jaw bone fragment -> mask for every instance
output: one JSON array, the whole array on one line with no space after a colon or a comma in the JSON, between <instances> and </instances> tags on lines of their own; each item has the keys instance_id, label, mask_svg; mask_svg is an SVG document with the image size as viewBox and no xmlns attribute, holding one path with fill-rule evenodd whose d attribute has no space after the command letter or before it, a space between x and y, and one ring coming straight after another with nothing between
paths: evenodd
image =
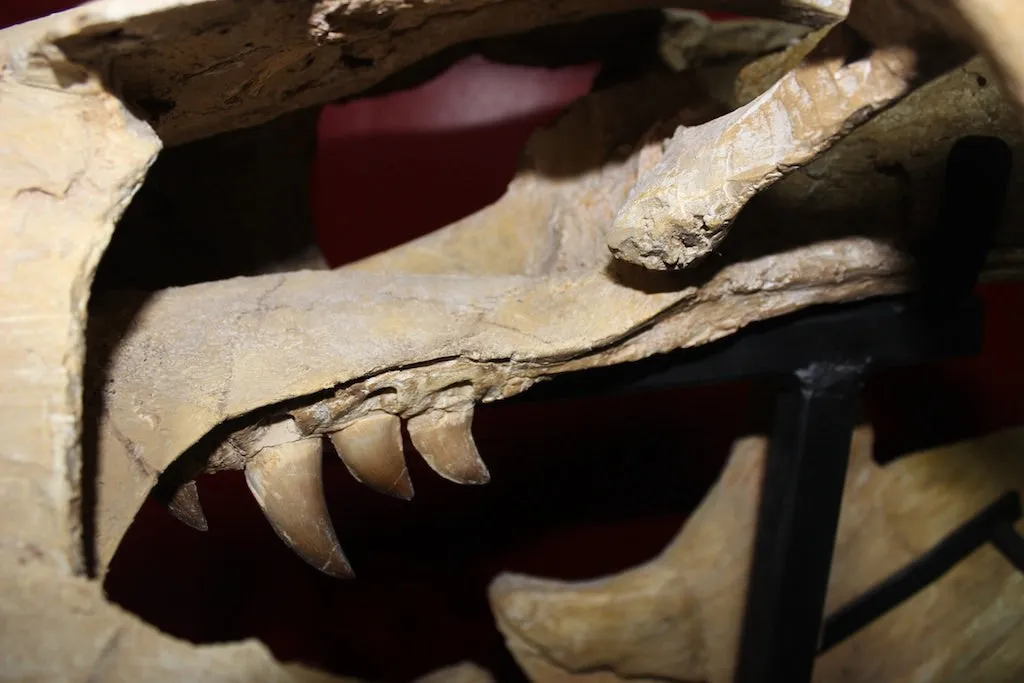
<instances>
[{"instance_id":1,"label":"jaw bone fragment","mask_svg":"<svg viewBox=\"0 0 1024 683\"><path fill-rule=\"evenodd\" d=\"M403 449L400 417L379 411L363 417L329 437L343 463L356 480L379 492L410 501L415 493L406 465Z\"/></svg>"},{"instance_id":2,"label":"jaw bone fragment","mask_svg":"<svg viewBox=\"0 0 1024 683\"><path fill-rule=\"evenodd\" d=\"M305 561L326 574L340 578L351 578L354 574L342 551L331 522L324 494L322 474L322 439L317 437L264 448L246 463L245 476L247 484L277 535Z\"/></svg>"},{"instance_id":3,"label":"jaw bone fragment","mask_svg":"<svg viewBox=\"0 0 1024 683\"><path fill-rule=\"evenodd\" d=\"M489 588L492 610L512 652L529 677L535 682L657 680L726 682L732 679L732 666L737 648L767 439L750 436L737 442L721 477L673 541L651 562L617 575L579 583L547 580L512 574L500 575ZM873 461L871 430L862 426L855 432L825 612L832 613L930 549L947 534L1010 490L1024 490L1024 471L1018 455L1024 444L1024 428L906 456L881 468ZM1019 618L1024 602L1018 573L994 548L986 547L966 558L941 579L817 659L814 680L847 683L889 680L967 681L1017 680L1024 670L1024 625Z\"/></svg>"},{"instance_id":4,"label":"jaw bone fragment","mask_svg":"<svg viewBox=\"0 0 1024 683\"><path fill-rule=\"evenodd\" d=\"M937 38L931 25L906 27L906 21L894 20L892 27L869 15L877 0L862 0L853 5L858 11L850 20L857 30L844 23L832 28L827 34L815 33L790 53L806 57L754 100L725 115L701 125L678 128L660 163L641 178L620 210L608 238L608 246L619 259L655 270L685 268L705 258L720 245L738 214L752 197L825 151L859 125L912 91L921 82L937 75L969 56L959 45ZM870 43L865 57L865 39Z\"/></svg>"}]
</instances>

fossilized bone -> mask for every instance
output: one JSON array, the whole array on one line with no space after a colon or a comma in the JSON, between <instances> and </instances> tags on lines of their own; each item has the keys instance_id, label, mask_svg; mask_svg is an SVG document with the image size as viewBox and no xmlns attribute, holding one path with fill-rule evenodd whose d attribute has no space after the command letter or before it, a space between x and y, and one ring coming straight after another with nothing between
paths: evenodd
<instances>
[{"instance_id":1,"label":"fossilized bone","mask_svg":"<svg viewBox=\"0 0 1024 683\"><path fill-rule=\"evenodd\" d=\"M391 470L401 473L401 456L386 429L374 439L346 440L351 430L369 431L389 415L407 420L412 442L439 475L461 483L486 482L486 471L469 435L473 404L512 396L553 374L632 359L717 339L751 321L807 305L894 291L906 287L909 262L896 248L861 237L827 239L802 246L800 236L785 232L760 255L740 254L696 278L615 271L599 239L639 167L659 152L657 140L624 161L610 161L593 173L538 189L531 173L494 206L475 216L474 245L485 250L518 241L529 254L508 253L506 268L525 263L522 273L458 275L373 274L362 272L303 273L239 279L169 290L151 296L132 314L130 329L107 352L99 451L98 531L101 563L105 564L157 476L189 449L207 471L230 468L260 469L258 500L265 504L277 484L291 486L298 473L270 475L264 460L305 461L302 477L318 478L321 437L330 436L345 454L347 464L388 460ZM308 515L310 508L264 507L281 536L315 566L338 566L336 543L323 505L316 523ZM611 129L596 129L582 141L595 155L601 143L609 153L628 140L627 119L612 117ZM538 167L564 157L557 134L548 155L535 161ZM119 329L117 314L94 317L96 330ZM636 87L617 92L620 110L637 97ZM551 218L528 223L522 209L527 205ZM315 539L304 533L305 526L320 529ZM564 124L577 137L582 131L567 120ZM182 358L204 359L202 363L181 363Z\"/></svg>"},{"instance_id":2,"label":"fossilized bone","mask_svg":"<svg viewBox=\"0 0 1024 683\"><path fill-rule=\"evenodd\" d=\"M910 92L918 84L943 72L970 53L944 39L941 27L886 1L858 0L849 21L830 30L818 41L807 41L793 51L804 58L757 98L727 115L701 125L680 128L666 150L665 158L641 179L618 214L608 245L619 258L653 269L683 268L705 257L720 245L735 217L750 198L789 172L812 160L861 123Z\"/></svg>"},{"instance_id":3,"label":"fossilized bone","mask_svg":"<svg viewBox=\"0 0 1024 683\"><path fill-rule=\"evenodd\" d=\"M666 277L609 264L604 234L639 174L657 166L670 125L651 133L650 145L589 172L538 153L503 202L437 235L339 273L300 273L211 283L158 293L137 312L124 300L107 301L112 316L129 306L125 328L90 319L99 351L105 332L110 340L99 449L96 538L81 515L82 365L91 274L119 217L161 147L271 119L290 110L357 93L408 65L459 41L625 8L637 3L421 2L390 4L320 2L244 3L174 0L105 0L3 32L0 83L1 178L4 280L13 289L1 299L4 445L0 491L7 513L0 521L5 671L12 678L296 680L313 674L282 668L255 642L196 649L160 633L104 601L98 582L84 580L84 545L99 545L101 571L145 494L168 467L246 467L277 527L320 566L343 573L329 520L271 502L283 489L271 459L288 451L315 462L313 435L330 433L361 480L405 495L393 439L396 417L408 420L418 446L447 477L479 480L486 476L469 441L467 421L471 402L509 396L548 374L620 362L721 337L754 320L820 302L850 299L905 289L908 260L888 242L845 233L753 231L704 271ZM610 132L564 121L549 136L586 161L637 139L647 125L684 105L694 110L675 120L701 124L718 112L705 98L683 89L657 100L649 83L631 94L651 98L640 127ZM848 10L841 0L793 0L768 4L738 0L707 5L803 20L816 28L837 24ZM1014 30L979 9L994 3L955 4L1012 89L1021 62L994 42ZM574 125L606 144L573 148ZM315 493L316 471L307 466L295 486ZM177 502L201 519L186 487ZM373 269L404 269L410 274L366 274ZM379 340L402 334L385 349ZM315 514L316 495L303 501Z\"/></svg>"},{"instance_id":4,"label":"fossilized bone","mask_svg":"<svg viewBox=\"0 0 1024 683\"><path fill-rule=\"evenodd\" d=\"M514 574L501 575L491 584L490 597L496 620L518 662L533 681L615 681L619 680L730 681L737 651L766 444L765 437L755 436L738 440L717 483L674 540L651 562L618 575L580 583L545 580ZM1016 428L983 438L909 455L880 468L872 458L872 430L861 426L853 441L826 608L832 613L930 549L945 536L1007 492L1024 488L1024 429ZM974 552L936 582L818 659L814 680L834 682L919 680L938 681L1012 681L1024 671L1024 577L991 545Z\"/></svg>"}]
</instances>

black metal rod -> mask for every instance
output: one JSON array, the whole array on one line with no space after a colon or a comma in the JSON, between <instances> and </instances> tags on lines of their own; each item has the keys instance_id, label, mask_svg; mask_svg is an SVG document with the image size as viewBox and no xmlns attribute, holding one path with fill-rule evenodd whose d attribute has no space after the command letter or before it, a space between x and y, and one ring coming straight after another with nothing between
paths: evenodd
<instances>
[{"instance_id":1,"label":"black metal rod","mask_svg":"<svg viewBox=\"0 0 1024 683\"><path fill-rule=\"evenodd\" d=\"M830 649L943 576L964 558L991 540L1002 551L999 538L1009 539L1005 553L1013 561L1014 552L1018 568L1024 568L1024 541L1012 526L1021 515L1019 496L1015 491L1006 494L973 518L946 536L940 543L896 573L836 612L826 622L821 652ZM1017 546L1004 531L1008 529L1014 535Z\"/></svg>"},{"instance_id":2,"label":"black metal rod","mask_svg":"<svg viewBox=\"0 0 1024 683\"><path fill-rule=\"evenodd\" d=\"M819 647L827 588L859 394L865 368L863 364L814 363L796 373L782 388L777 401L774 430L762 483L760 508L749 582L745 616L735 677L736 683L802 683L811 681L814 659Z\"/></svg>"}]
</instances>

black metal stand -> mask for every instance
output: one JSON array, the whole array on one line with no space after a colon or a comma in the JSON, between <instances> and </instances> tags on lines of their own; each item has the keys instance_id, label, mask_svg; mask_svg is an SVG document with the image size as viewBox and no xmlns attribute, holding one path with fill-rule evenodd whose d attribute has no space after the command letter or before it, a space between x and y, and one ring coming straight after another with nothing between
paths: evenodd
<instances>
[{"instance_id":1,"label":"black metal stand","mask_svg":"<svg viewBox=\"0 0 1024 683\"><path fill-rule=\"evenodd\" d=\"M806 683L811 681L815 656L823 649L835 644L942 574L977 545L990 541L1012 562L1024 569L1024 540L1015 532L1013 510L1002 500L971 529L984 529L983 536L969 530L936 549L937 557L911 567L824 624L823 613L852 434L862 381L869 368L919 363L980 352L983 316L979 300L971 294L998 224L1011 166L1009 147L995 138L965 138L955 145L948 161L946 191L939 224L924 249L923 294L836 307L823 307L757 325L740 334L704 348L620 367L578 373L530 391L528 399L719 382L769 374L783 378L777 398L774 430L763 483L744 622L734 679L738 683Z\"/></svg>"},{"instance_id":2,"label":"black metal stand","mask_svg":"<svg viewBox=\"0 0 1024 683\"><path fill-rule=\"evenodd\" d=\"M777 400L775 427L765 469L741 650L735 681L764 681L763 672L772 672L772 680L800 681L810 680L814 657L817 653L827 587L860 388L866 363L815 363L795 372L792 380L785 382Z\"/></svg>"},{"instance_id":3,"label":"black metal stand","mask_svg":"<svg viewBox=\"0 0 1024 683\"><path fill-rule=\"evenodd\" d=\"M773 440L766 467L744 623L734 680L738 683L810 683L814 659L828 634L823 628L825 600L860 385L866 367L902 360L878 354L885 349L869 348L848 355L816 357L795 372L798 386L785 389L779 396ZM954 309L956 300L969 297L982 267L1001 213L1011 161L1005 142L990 138L968 138L955 145L948 162L946 189L941 220L926 252L925 295L919 303L919 315L943 317L941 311ZM999 537L1009 556L1021 550L1004 529ZM855 620L848 618L844 634Z\"/></svg>"}]
</instances>

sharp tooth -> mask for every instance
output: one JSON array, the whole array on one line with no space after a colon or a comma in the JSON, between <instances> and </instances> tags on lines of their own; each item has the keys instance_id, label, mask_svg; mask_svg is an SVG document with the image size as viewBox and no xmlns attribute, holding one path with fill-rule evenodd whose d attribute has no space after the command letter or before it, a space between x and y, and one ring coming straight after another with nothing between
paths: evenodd
<instances>
[{"instance_id":1,"label":"sharp tooth","mask_svg":"<svg viewBox=\"0 0 1024 683\"><path fill-rule=\"evenodd\" d=\"M322 470L322 438L313 438L264 448L247 463L245 470L247 484L277 535L305 561L326 574L341 578L351 578L354 574L340 547L328 511L323 487Z\"/></svg>"},{"instance_id":2,"label":"sharp tooth","mask_svg":"<svg viewBox=\"0 0 1024 683\"><path fill-rule=\"evenodd\" d=\"M452 412L436 410L413 417L408 422L408 430L413 444L430 467L445 479L462 484L486 484L490 479L489 472L478 452L471 433L472 409Z\"/></svg>"},{"instance_id":3,"label":"sharp tooth","mask_svg":"<svg viewBox=\"0 0 1024 683\"><path fill-rule=\"evenodd\" d=\"M172 497L167 504L167 508L171 515L188 526L199 531L208 531L208 523L200 503L197 486L193 480L184 484Z\"/></svg>"},{"instance_id":4,"label":"sharp tooth","mask_svg":"<svg viewBox=\"0 0 1024 683\"><path fill-rule=\"evenodd\" d=\"M360 482L379 492L410 501L414 493L412 484L406 465L403 453L400 417L382 412L364 417L338 432L331 435L331 440L341 459L351 474Z\"/></svg>"}]
</instances>

